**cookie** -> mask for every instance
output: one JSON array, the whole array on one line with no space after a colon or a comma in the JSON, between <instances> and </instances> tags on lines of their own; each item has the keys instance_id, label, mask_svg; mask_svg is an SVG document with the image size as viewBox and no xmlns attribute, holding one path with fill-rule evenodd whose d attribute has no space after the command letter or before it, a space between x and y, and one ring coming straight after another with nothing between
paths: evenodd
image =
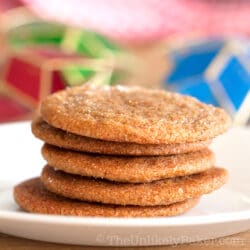
<instances>
[{"instance_id":1,"label":"cookie","mask_svg":"<svg viewBox=\"0 0 250 250\"><path fill-rule=\"evenodd\" d=\"M52 167L46 166L42 172L41 179L45 187L50 191L68 198L112 204L125 205L136 205L145 206L166 205L182 201L191 198L195 198L207 193L209 193L222 186L226 182L228 174L226 170L221 168L213 168L198 174L182 177L173 178L147 183L121 183L104 180L89 178L65 173L59 170L55 171Z\"/></svg>"},{"instance_id":2,"label":"cookie","mask_svg":"<svg viewBox=\"0 0 250 250\"><path fill-rule=\"evenodd\" d=\"M195 142L209 140L226 131L230 124L230 118L223 109L204 104L193 98L175 93L160 90L137 87L107 86L98 86L87 84L80 87L71 88L58 92L47 97L41 104L41 114L44 120L53 126L69 132L85 136L109 141L132 142L142 144L165 144Z\"/></svg>"},{"instance_id":3,"label":"cookie","mask_svg":"<svg viewBox=\"0 0 250 250\"><path fill-rule=\"evenodd\" d=\"M214 154L208 149L190 153L165 156L112 156L83 153L63 149L47 144L45 144L42 149L42 154L44 158L50 166L68 173L99 178L104 178L110 180L121 182L147 182L179 176L184 176L204 171L214 166Z\"/></svg>"},{"instance_id":4,"label":"cookie","mask_svg":"<svg viewBox=\"0 0 250 250\"><path fill-rule=\"evenodd\" d=\"M40 139L52 145L68 149L79 151L97 153L103 154L120 155L162 155L177 154L197 151L206 148L212 141L203 141L190 143L176 144L143 144L120 142L114 142L101 140L88 137L81 136L68 132L62 130L54 127L43 121L41 117L36 117L32 122L32 131L35 136Z\"/></svg>"},{"instance_id":5,"label":"cookie","mask_svg":"<svg viewBox=\"0 0 250 250\"><path fill-rule=\"evenodd\" d=\"M69 199L58 196L46 190L43 186L39 178L33 178L35 179L28 180L16 186L14 190L14 197L17 203L20 207L29 212L36 213L59 215L82 216L93 216L116 217L144 217L167 216L172 216L177 215L183 213L187 211L197 204L198 199L189 199L185 201L173 204L166 206L149 206L145 207L135 206L125 206L101 204L97 203L92 203L74 200Z\"/></svg>"}]
</instances>

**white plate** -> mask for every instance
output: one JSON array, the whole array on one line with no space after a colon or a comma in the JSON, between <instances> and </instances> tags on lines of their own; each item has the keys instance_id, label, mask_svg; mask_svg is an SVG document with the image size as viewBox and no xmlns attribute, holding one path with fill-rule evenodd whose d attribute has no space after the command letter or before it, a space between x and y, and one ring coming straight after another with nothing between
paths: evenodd
<instances>
[{"instance_id":1,"label":"white plate","mask_svg":"<svg viewBox=\"0 0 250 250\"><path fill-rule=\"evenodd\" d=\"M12 194L12 185L22 180L39 174L41 168L44 163L40 154L41 143L30 134L30 125L26 123L15 123L0 126L0 150L1 154L0 185L0 232L31 239L53 242L89 245L129 246L136 245L164 245L199 241L229 235L250 229L250 134L250 130L245 128L235 128L214 141L213 148L217 155L217 164L229 169L231 177L229 183L219 190L209 195L204 196L198 206L184 215L168 218L104 218L53 216L30 214L20 211L13 201Z\"/></svg>"}]
</instances>

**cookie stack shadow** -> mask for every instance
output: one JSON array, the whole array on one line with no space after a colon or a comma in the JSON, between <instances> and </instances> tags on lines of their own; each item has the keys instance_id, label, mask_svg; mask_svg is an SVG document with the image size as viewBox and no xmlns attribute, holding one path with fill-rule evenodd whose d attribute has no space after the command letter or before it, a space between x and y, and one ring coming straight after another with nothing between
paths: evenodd
<instances>
[{"instance_id":1,"label":"cookie stack shadow","mask_svg":"<svg viewBox=\"0 0 250 250\"><path fill-rule=\"evenodd\" d=\"M197 204L200 197L221 187L227 181L227 171L222 168L215 167L215 158L213 153L208 147L214 137L225 131L229 125L229 117L219 109L202 104L192 98L188 99L189 108L193 110L193 114L201 117L197 110L202 108L206 116L207 123L211 123L203 137L198 134L205 128L197 129L197 124L184 126L192 131L183 139L181 143L175 142L184 132L178 134L177 128L175 141L168 138L169 143L163 143L156 138L157 126L154 121L150 121L152 126L156 126L155 132L152 128L152 134L155 141L136 138L137 132L132 134L123 128L120 136L117 126L112 119L119 119L119 115L115 118L111 115L106 115L104 106L110 97L119 95L119 100L110 102L106 109L108 114L111 108L113 113L126 111L130 109L140 109L142 104L140 98L135 95L138 91L151 98L150 102L155 105L151 96L155 95L153 91L136 88L131 90L136 92L129 96L131 91L114 87L107 90L102 87L82 87L57 93L46 99L41 105L41 114L32 121L32 131L35 136L45 142L42 148L42 154L47 163L43 169L40 178L36 178L23 182L15 187L14 196L17 203L26 211L38 213L66 215L91 216L132 217L173 216L186 212ZM178 105L178 97L182 101L182 96L172 96L176 100L170 105L175 105L176 111L184 123L188 123L187 114L181 112L184 104ZM99 100L94 100L101 105L100 115L97 107L92 111L84 106L91 105L86 100L94 95L100 96ZM150 113L133 113L134 117L130 122L141 117L150 120ZM95 126L89 120L95 116L98 121ZM68 111L61 111L61 107L68 105ZM159 91L158 100L162 94L165 99L165 92ZM145 137L151 132L145 128ZM173 128L169 126L169 132L174 133ZM110 120L109 126L104 125ZM126 102L128 98L132 103ZM193 140L189 139L193 136Z\"/></svg>"}]
</instances>

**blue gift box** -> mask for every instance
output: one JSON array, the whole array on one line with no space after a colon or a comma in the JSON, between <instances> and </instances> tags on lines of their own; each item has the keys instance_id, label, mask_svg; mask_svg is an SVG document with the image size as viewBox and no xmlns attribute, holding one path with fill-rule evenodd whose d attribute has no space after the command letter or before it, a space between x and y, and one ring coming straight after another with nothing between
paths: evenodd
<instances>
[{"instance_id":1,"label":"blue gift box","mask_svg":"<svg viewBox=\"0 0 250 250\"><path fill-rule=\"evenodd\" d=\"M189 44L181 48L170 51L170 59L172 63L172 68L164 81L165 86L169 89L184 94L193 96L206 103L225 108L232 116L236 124L246 124L250 117L250 45L248 41L244 40L222 40L216 40L204 41L193 44Z\"/></svg>"}]
</instances>

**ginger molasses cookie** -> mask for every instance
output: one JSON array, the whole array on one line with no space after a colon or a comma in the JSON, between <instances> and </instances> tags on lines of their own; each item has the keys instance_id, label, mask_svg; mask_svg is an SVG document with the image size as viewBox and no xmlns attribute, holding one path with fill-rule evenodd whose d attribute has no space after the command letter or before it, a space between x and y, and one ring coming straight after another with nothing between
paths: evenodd
<instances>
[{"instance_id":1,"label":"ginger molasses cookie","mask_svg":"<svg viewBox=\"0 0 250 250\"><path fill-rule=\"evenodd\" d=\"M91 178L83 177L76 175L69 174L59 170L54 170L51 166L47 166L42 170L41 180L47 189L52 192L68 198L112 204L123 205L137 205L144 206L167 205L185 200L191 198L196 198L204 194L209 193L222 186L226 182L228 175L226 170L221 168L213 168L198 174L156 181L149 183L121 183Z\"/></svg>"},{"instance_id":2,"label":"ginger molasses cookie","mask_svg":"<svg viewBox=\"0 0 250 250\"><path fill-rule=\"evenodd\" d=\"M191 152L200 150L205 148L209 145L211 141L203 141L187 143L177 144L140 144L134 143L118 142L106 141L83 136L78 135L68 132L62 130L54 127L45 122L41 117L36 117L32 123L32 131L35 136L40 139L50 144L67 149L86 152L98 153L102 154L121 155L162 155L177 154Z\"/></svg>"},{"instance_id":3,"label":"ginger molasses cookie","mask_svg":"<svg viewBox=\"0 0 250 250\"><path fill-rule=\"evenodd\" d=\"M69 132L84 136L110 141L127 142L132 142L142 144L161 144L184 143L209 140L226 131L230 124L230 119L224 110L200 102L194 98L174 93L161 90L141 88L142 87L102 86L87 84L80 87L70 88L53 94L45 99L41 105L41 114L44 120L53 126Z\"/></svg>"},{"instance_id":4,"label":"ginger molasses cookie","mask_svg":"<svg viewBox=\"0 0 250 250\"><path fill-rule=\"evenodd\" d=\"M39 178L35 178L26 181L16 186L14 190L14 197L17 203L20 207L29 212L36 213L59 215L82 216L127 217L139 217L172 216L184 213L196 205L199 199L189 199L185 201L165 206L147 206L143 207L137 206L124 206L85 202L81 201L73 200L61 197L46 190L42 184Z\"/></svg>"},{"instance_id":5,"label":"ginger molasses cookie","mask_svg":"<svg viewBox=\"0 0 250 250\"><path fill-rule=\"evenodd\" d=\"M66 150L47 144L45 144L42 149L42 154L44 158L50 166L68 173L99 178L103 178L119 182L149 182L157 180L180 176L183 176L201 172L213 167L215 162L213 153L209 149L183 154L164 156L113 156L93 154Z\"/></svg>"}]
</instances>

